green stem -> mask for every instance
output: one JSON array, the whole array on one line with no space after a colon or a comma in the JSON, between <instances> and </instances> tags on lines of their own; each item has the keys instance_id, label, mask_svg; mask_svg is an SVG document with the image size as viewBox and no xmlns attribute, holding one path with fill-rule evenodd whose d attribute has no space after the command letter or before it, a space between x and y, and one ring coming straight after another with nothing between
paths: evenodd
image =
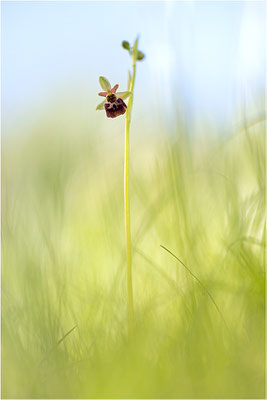
<instances>
[{"instance_id":1,"label":"green stem","mask_svg":"<svg viewBox=\"0 0 267 400\"><path fill-rule=\"evenodd\" d=\"M133 92L135 80L135 71L136 67L134 58L132 58L133 64L133 72L129 91L132 93L129 98L126 114L125 133L125 152L124 175L124 201L125 223L126 247L127 273L128 304L128 317L129 333L131 337L133 335L134 327L134 317L133 296L132 273L132 251L131 240L130 217L130 210L129 187L129 132L130 128L131 116L133 101Z\"/></svg>"}]
</instances>

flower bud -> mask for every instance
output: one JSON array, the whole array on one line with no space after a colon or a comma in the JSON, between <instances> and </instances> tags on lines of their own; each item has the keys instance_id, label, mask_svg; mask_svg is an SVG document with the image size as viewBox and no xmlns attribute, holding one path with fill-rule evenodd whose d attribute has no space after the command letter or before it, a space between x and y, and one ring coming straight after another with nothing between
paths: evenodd
<instances>
[{"instance_id":1,"label":"flower bud","mask_svg":"<svg viewBox=\"0 0 267 400\"><path fill-rule=\"evenodd\" d=\"M145 54L143 53L144 52L138 51L137 56L137 60L141 61L142 60L145 58Z\"/></svg>"},{"instance_id":2,"label":"flower bud","mask_svg":"<svg viewBox=\"0 0 267 400\"><path fill-rule=\"evenodd\" d=\"M123 41L122 43L122 47L127 50L130 50L130 45L128 41Z\"/></svg>"}]
</instances>

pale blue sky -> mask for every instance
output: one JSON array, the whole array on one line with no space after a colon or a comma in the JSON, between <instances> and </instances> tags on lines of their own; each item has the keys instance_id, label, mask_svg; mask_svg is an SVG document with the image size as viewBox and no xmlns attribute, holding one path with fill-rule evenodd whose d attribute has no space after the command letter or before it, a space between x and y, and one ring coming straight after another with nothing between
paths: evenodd
<instances>
[{"instance_id":1,"label":"pale blue sky","mask_svg":"<svg viewBox=\"0 0 267 400\"><path fill-rule=\"evenodd\" d=\"M265 53L264 28L265 6L264 2L169 2L165 1L153 2L149 1L73 2L30 2L2 2L2 102L3 118L18 119L32 111L32 107L43 99L47 99L59 88L79 81L90 93L92 103L97 102L98 76L105 75L110 79L112 84L120 83L122 91L126 83L129 60L126 52L119 46L122 40L134 40L136 34L140 34L140 47L146 54L146 59L139 67L136 91L149 107L158 107L159 98L170 109L176 95L184 98L186 112L204 115L222 120L229 117L244 94L254 100L254 96L263 89L264 75L264 57Z\"/></svg>"}]
</instances>

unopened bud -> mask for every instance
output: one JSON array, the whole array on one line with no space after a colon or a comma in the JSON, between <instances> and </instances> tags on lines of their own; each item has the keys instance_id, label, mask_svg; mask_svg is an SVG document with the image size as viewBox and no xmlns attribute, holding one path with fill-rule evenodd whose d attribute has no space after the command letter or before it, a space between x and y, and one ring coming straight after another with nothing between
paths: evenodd
<instances>
[{"instance_id":1,"label":"unopened bud","mask_svg":"<svg viewBox=\"0 0 267 400\"><path fill-rule=\"evenodd\" d=\"M122 43L122 47L127 50L130 50L130 45L128 41L123 41Z\"/></svg>"},{"instance_id":2,"label":"unopened bud","mask_svg":"<svg viewBox=\"0 0 267 400\"><path fill-rule=\"evenodd\" d=\"M137 60L141 60L140 61L144 59L145 58L145 54L143 52L139 51L138 50L137 56Z\"/></svg>"}]
</instances>

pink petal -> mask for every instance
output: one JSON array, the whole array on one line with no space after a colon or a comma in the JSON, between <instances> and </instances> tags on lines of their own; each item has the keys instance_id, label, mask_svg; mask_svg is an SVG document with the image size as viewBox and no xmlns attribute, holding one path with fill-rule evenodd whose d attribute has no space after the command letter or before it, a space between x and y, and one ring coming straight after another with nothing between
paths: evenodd
<instances>
[{"instance_id":1,"label":"pink petal","mask_svg":"<svg viewBox=\"0 0 267 400\"><path fill-rule=\"evenodd\" d=\"M101 92L97 94L100 96L106 97L106 96L108 92Z\"/></svg>"},{"instance_id":2,"label":"pink petal","mask_svg":"<svg viewBox=\"0 0 267 400\"><path fill-rule=\"evenodd\" d=\"M114 93L112 94L116 93L117 88L118 90L119 85L117 84L111 89L111 93Z\"/></svg>"}]
</instances>

